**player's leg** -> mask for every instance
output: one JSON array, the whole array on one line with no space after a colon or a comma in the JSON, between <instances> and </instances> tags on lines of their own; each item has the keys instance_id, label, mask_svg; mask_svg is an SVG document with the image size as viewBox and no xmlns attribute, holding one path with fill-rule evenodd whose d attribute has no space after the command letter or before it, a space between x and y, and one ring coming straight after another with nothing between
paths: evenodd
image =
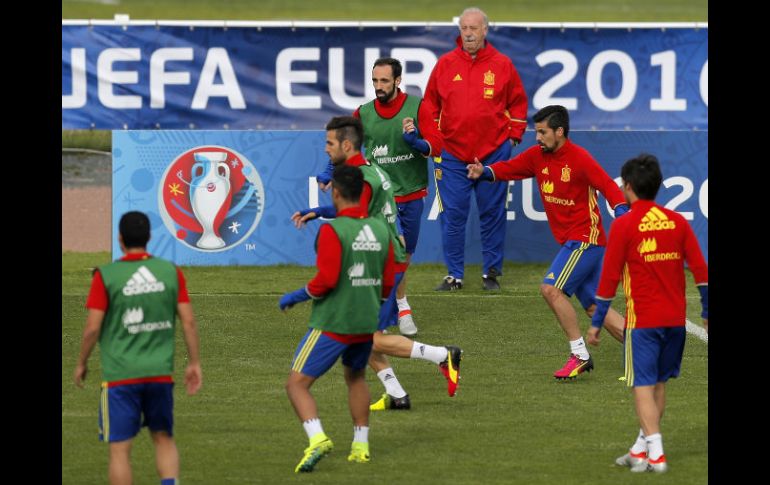
<instances>
[{"instance_id":1,"label":"player's leg","mask_svg":"<svg viewBox=\"0 0 770 485\"><path fill-rule=\"evenodd\" d=\"M163 431L151 432L151 435L155 449L156 459L156 466L158 474L161 479L161 485L175 485L179 475L179 456L175 441L167 432Z\"/></svg>"},{"instance_id":2,"label":"player's leg","mask_svg":"<svg viewBox=\"0 0 770 485\"><path fill-rule=\"evenodd\" d=\"M410 409L411 407L409 396L401 385L385 354L378 352L373 349L369 357L369 364L372 368L383 385L385 390L380 399L371 405L370 409L374 411L390 409ZM380 330L374 334L375 343L379 336L383 335Z\"/></svg>"},{"instance_id":3,"label":"player's leg","mask_svg":"<svg viewBox=\"0 0 770 485\"><path fill-rule=\"evenodd\" d=\"M385 388L385 392L380 399L371 406L371 410L398 409L407 409L411 407L408 395L401 385L385 354L379 350L377 343L388 327L396 324L398 315L395 289L403 277L403 272L398 272L395 276L395 286L388 297L380 308L378 330L374 335L374 347L369 358L369 363Z\"/></svg>"},{"instance_id":4,"label":"player's leg","mask_svg":"<svg viewBox=\"0 0 770 485\"><path fill-rule=\"evenodd\" d=\"M497 278L502 275L506 225L506 200L508 189L508 183L491 183L484 181L475 181L473 185L480 218L480 233L481 237L483 266L482 277L482 289L487 290L501 290ZM511 144L507 140L482 162L485 166L498 161L510 159Z\"/></svg>"},{"instance_id":5,"label":"player's leg","mask_svg":"<svg viewBox=\"0 0 770 485\"><path fill-rule=\"evenodd\" d=\"M581 334L576 313L569 298L577 289L590 273L596 255L592 253L599 247L576 241L567 241L561 248L550 267L540 287L541 293L556 317L570 344L571 353L565 365L554 373L554 377L558 379L573 378L582 373L593 369L593 362Z\"/></svg>"},{"instance_id":6,"label":"player's leg","mask_svg":"<svg viewBox=\"0 0 770 485\"><path fill-rule=\"evenodd\" d=\"M684 326L673 328L635 328L627 330L625 343L626 353L626 373L627 385L633 388L636 412L645 437L647 448L647 457L642 464L630 467L632 472L652 471L665 472L668 468L663 448L660 424L665 405L665 382L670 378L678 376L684 347L685 335Z\"/></svg>"},{"instance_id":7,"label":"player's leg","mask_svg":"<svg viewBox=\"0 0 770 485\"><path fill-rule=\"evenodd\" d=\"M310 389L316 379L328 371L347 346L323 334L320 330L310 329L299 344L295 354L290 373L285 386L287 394L292 405L308 436L309 445L304 451L304 455L296 467L294 472L311 472L320 459L333 449L333 443L324 432L318 415L317 406Z\"/></svg>"},{"instance_id":8,"label":"player's leg","mask_svg":"<svg viewBox=\"0 0 770 485\"><path fill-rule=\"evenodd\" d=\"M398 204L398 216L403 234L407 256L407 266L411 261L412 255L416 249L421 223L422 215L424 208L424 199L420 199ZM398 319L400 332L404 335L415 335L418 330L414 322L411 308L406 297L406 274L398 286L396 295L398 310Z\"/></svg>"},{"instance_id":9,"label":"player's leg","mask_svg":"<svg viewBox=\"0 0 770 485\"><path fill-rule=\"evenodd\" d=\"M149 383L145 384L143 404L144 423L149 429L155 449L156 459L156 466L162 485L169 484L174 485L179 476L179 454L173 436L173 391L174 383Z\"/></svg>"},{"instance_id":10,"label":"player's leg","mask_svg":"<svg viewBox=\"0 0 770 485\"><path fill-rule=\"evenodd\" d=\"M348 460L361 463L365 463L370 460L368 439L369 425L369 406L370 396L368 387L365 380L365 369L372 346L372 341L350 345L342 354L345 380L348 388L348 396L349 406L353 423L353 439Z\"/></svg>"},{"instance_id":11,"label":"player's leg","mask_svg":"<svg viewBox=\"0 0 770 485\"><path fill-rule=\"evenodd\" d=\"M591 251L595 251L593 259L593 267L580 286L576 289L575 294L584 309L589 319L593 316L596 306L595 301L595 296L599 281L605 248L600 246L591 246ZM625 319L615 309L610 308L604 321L604 327L610 335L618 341L622 343L625 324ZM583 259L587 259L585 255Z\"/></svg>"},{"instance_id":12,"label":"player's leg","mask_svg":"<svg viewBox=\"0 0 770 485\"><path fill-rule=\"evenodd\" d=\"M442 235L442 246L448 273L440 285L435 288L436 291L448 291L461 289L464 275L464 259L466 228L470 205L470 196L473 182L467 178L467 171L466 164L460 161L452 160L442 157L442 162L435 164L435 176L437 187L437 196L439 200L439 217Z\"/></svg>"},{"instance_id":13,"label":"player's leg","mask_svg":"<svg viewBox=\"0 0 770 485\"><path fill-rule=\"evenodd\" d=\"M132 473L130 461L132 443L134 439L129 439L124 441L114 442L110 442L109 447L109 467L108 471L109 479L111 485L132 485Z\"/></svg>"},{"instance_id":14,"label":"player's leg","mask_svg":"<svg viewBox=\"0 0 770 485\"><path fill-rule=\"evenodd\" d=\"M141 391L142 384L121 385L112 387L107 383L102 383L99 411L99 439L110 444L109 478L111 484L132 484L132 474L130 458L133 439L139 431L141 426Z\"/></svg>"}]
</instances>

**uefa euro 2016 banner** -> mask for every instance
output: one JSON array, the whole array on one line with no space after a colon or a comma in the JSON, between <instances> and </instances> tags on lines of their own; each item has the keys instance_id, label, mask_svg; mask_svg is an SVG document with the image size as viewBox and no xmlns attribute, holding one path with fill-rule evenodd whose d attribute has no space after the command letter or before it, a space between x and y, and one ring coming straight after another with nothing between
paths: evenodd
<instances>
[{"instance_id":1,"label":"uefa euro 2016 banner","mask_svg":"<svg viewBox=\"0 0 770 485\"><path fill-rule=\"evenodd\" d=\"M314 243L321 221L312 221L302 229L295 228L290 218L294 211L331 203L329 194L319 190L314 176L327 166L324 131L193 131L113 131L113 221L129 210L141 210L149 215L152 227L149 252L184 265L269 265L282 263L311 265L315 262ZM570 131L570 139L587 149L619 184L621 164L642 152L654 153L661 161L664 180L656 201L682 214L690 222L707 258L708 252L708 143L706 132ZM505 260L520 262L549 262L558 250L547 223L537 184L530 180L509 182L505 247ZM413 262L443 262L438 206L433 179L434 161L425 161L430 178L419 240ZM480 231L476 207L473 201L466 233L466 263L481 263ZM614 218L604 197L599 202L605 230ZM514 149L515 155L535 143L534 132L527 130L522 145ZM113 224L112 257L120 257L117 235L117 224Z\"/></svg>"},{"instance_id":2,"label":"uefa euro 2016 banner","mask_svg":"<svg viewBox=\"0 0 770 485\"><path fill-rule=\"evenodd\" d=\"M209 23L134 21L124 25L108 22L62 21L62 129L322 129L332 115L348 114L375 96L370 80L372 64L378 56L395 56L405 66L402 86L409 94L422 95L437 57L454 48L458 29L450 23L397 25L340 23L324 26L319 22L279 27L266 23L229 22ZM605 24L571 24L567 28L495 24L489 30L488 41L514 61L529 98L529 119L540 107L558 103L570 109L573 129L597 130L620 129L632 130L663 129L707 130L708 126L708 30L706 24L656 26Z\"/></svg>"}]
</instances>

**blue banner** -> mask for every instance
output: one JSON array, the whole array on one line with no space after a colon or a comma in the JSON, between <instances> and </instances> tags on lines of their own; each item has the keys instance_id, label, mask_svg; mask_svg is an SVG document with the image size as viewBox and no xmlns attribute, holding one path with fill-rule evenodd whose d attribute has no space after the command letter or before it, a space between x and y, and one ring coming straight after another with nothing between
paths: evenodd
<instances>
[{"instance_id":1,"label":"blue banner","mask_svg":"<svg viewBox=\"0 0 770 485\"><path fill-rule=\"evenodd\" d=\"M117 238L117 222L122 214L130 210L141 210L149 215L152 227L149 252L184 265L270 265L283 263L313 265L315 260L313 248L320 221L312 221L303 229L296 229L289 218L297 210L331 203L329 194L319 191L315 177L329 162L324 150L325 131L166 131L113 131L113 258L121 255ZM706 257L708 253L708 138L706 132L612 132L570 131L570 139L588 150L618 183L621 164L642 152L654 153L661 161L665 180L656 201L681 213L692 225ZM549 262L558 250L545 218L537 184L531 179L509 183L505 260L520 262ZM431 180L414 262L443 262L432 162L425 162ZM481 263L480 229L476 207L473 201L466 234L466 263ZM606 230L613 218L604 198L600 197L601 213ZM528 147L535 143L534 134L527 131L521 146Z\"/></svg>"},{"instance_id":2,"label":"blue banner","mask_svg":"<svg viewBox=\"0 0 770 485\"><path fill-rule=\"evenodd\" d=\"M375 96L370 80L372 64L380 55L399 58L404 66L402 88L412 95L422 95L437 57L455 48L456 25L383 27L207 27L184 25L62 25L62 129L321 129L332 115L348 114ZM529 119L540 107L560 103L570 109L572 129L597 130L619 129L628 130L667 129L706 130L708 126L708 28L555 28L491 26L487 40L514 61L529 98Z\"/></svg>"}]
</instances>

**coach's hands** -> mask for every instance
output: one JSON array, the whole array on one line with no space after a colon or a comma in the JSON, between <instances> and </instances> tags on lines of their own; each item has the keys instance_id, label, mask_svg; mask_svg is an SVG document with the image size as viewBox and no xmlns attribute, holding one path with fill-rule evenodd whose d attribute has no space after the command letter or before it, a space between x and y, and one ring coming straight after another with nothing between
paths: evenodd
<instances>
[{"instance_id":1,"label":"coach's hands","mask_svg":"<svg viewBox=\"0 0 770 485\"><path fill-rule=\"evenodd\" d=\"M296 304L309 300L311 297L308 293L304 287L299 289L292 292L287 293L282 296L279 301L279 308L284 311L290 308Z\"/></svg>"},{"instance_id":2,"label":"coach's hands","mask_svg":"<svg viewBox=\"0 0 770 485\"><path fill-rule=\"evenodd\" d=\"M474 180L478 179L483 175L484 171L484 166L480 162L477 157L474 157L474 163L467 164L467 178Z\"/></svg>"}]
</instances>

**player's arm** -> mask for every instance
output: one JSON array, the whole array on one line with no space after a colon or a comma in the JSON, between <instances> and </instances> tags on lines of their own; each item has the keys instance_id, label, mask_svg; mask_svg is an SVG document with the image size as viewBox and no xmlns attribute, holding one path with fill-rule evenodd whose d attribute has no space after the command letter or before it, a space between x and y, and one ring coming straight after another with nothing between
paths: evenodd
<instances>
[{"instance_id":1,"label":"player's arm","mask_svg":"<svg viewBox=\"0 0 770 485\"><path fill-rule=\"evenodd\" d=\"M526 119L528 106L528 102L525 90L518 73L512 63L510 65L510 77L508 84L506 103L506 110L505 114L509 121L509 136L514 146L521 143L527 124Z\"/></svg>"},{"instance_id":2,"label":"player's arm","mask_svg":"<svg viewBox=\"0 0 770 485\"><path fill-rule=\"evenodd\" d=\"M432 71L429 78L423 97L423 104L426 104L425 109L424 118L418 113L418 123L421 123L422 129L425 130L428 122L434 127L436 131L440 131L440 125L439 123L441 111L443 106L438 88L439 78L441 74L443 63L439 60Z\"/></svg>"},{"instance_id":3,"label":"player's arm","mask_svg":"<svg viewBox=\"0 0 770 485\"><path fill-rule=\"evenodd\" d=\"M74 381L77 386L82 388L83 384L88 372L87 362L99 338L105 314L108 307L108 295L101 274L98 270L93 273L91 286L86 304L88 311L85 325L82 336L81 347L74 374Z\"/></svg>"},{"instance_id":4,"label":"player's arm","mask_svg":"<svg viewBox=\"0 0 770 485\"><path fill-rule=\"evenodd\" d=\"M334 166L330 161L322 172L316 175L316 179L320 189L326 192L331 186L331 182Z\"/></svg>"},{"instance_id":5,"label":"player's arm","mask_svg":"<svg viewBox=\"0 0 770 485\"><path fill-rule=\"evenodd\" d=\"M684 258L693 275L695 283L699 291L701 298L702 311L701 315L706 331L708 331L708 268L695 235L690 225L685 221L682 222L686 226L684 246Z\"/></svg>"},{"instance_id":6,"label":"player's arm","mask_svg":"<svg viewBox=\"0 0 770 485\"><path fill-rule=\"evenodd\" d=\"M418 110L418 117L416 121L412 118L404 118L402 121L403 136L404 141L414 149L419 151L425 156L439 156L443 147L443 140L441 134L438 130L428 101L421 100Z\"/></svg>"},{"instance_id":7,"label":"player's arm","mask_svg":"<svg viewBox=\"0 0 770 485\"><path fill-rule=\"evenodd\" d=\"M364 181L362 192L360 197L359 202L360 217L369 217L369 204L371 200L372 196L372 187L368 182Z\"/></svg>"},{"instance_id":8,"label":"player's arm","mask_svg":"<svg viewBox=\"0 0 770 485\"><path fill-rule=\"evenodd\" d=\"M598 163L594 158L590 157L585 162L585 172L587 176L589 184L604 195L614 212L616 218L626 213L630 209L623 193L615 182Z\"/></svg>"},{"instance_id":9,"label":"player's arm","mask_svg":"<svg viewBox=\"0 0 770 485\"><path fill-rule=\"evenodd\" d=\"M473 163L467 165L468 174L468 178L473 179L486 180L492 182L514 180L519 180L535 176L529 154L529 149L509 160L501 161L485 166L475 157Z\"/></svg>"},{"instance_id":10,"label":"player's arm","mask_svg":"<svg viewBox=\"0 0 770 485\"><path fill-rule=\"evenodd\" d=\"M595 298L596 308L592 317L591 324L586 334L587 342L592 345L599 345L599 334L615 294L622 275L623 268L626 262L625 258L627 242L625 231L626 226L614 223L609 233L607 246L603 261L600 279Z\"/></svg>"},{"instance_id":11,"label":"player's arm","mask_svg":"<svg viewBox=\"0 0 770 485\"><path fill-rule=\"evenodd\" d=\"M328 219L336 218L336 208L332 205L331 205L305 209L300 211L297 211L290 217L297 229L301 228L305 226L308 221L321 217Z\"/></svg>"},{"instance_id":12,"label":"player's arm","mask_svg":"<svg viewBox=\"0 0 770 485\"><path fill-rule=\"evenodd\" d=\"M395 283L396 264L394 258L394 253L393 242L389 241L388 253L383 270L382 289L382 294L381 296L383 301L387 299L391 292Z\"/></svg>"},{"instance_id":13,"label":"player's arm","mask_svg":"<svg viewBox=\"0 0 770 485\"><path fill-rule=\"evenodd\" d=\"M194 395L199 391L202 385L202 372L200 358L200 346L197 325L187 289L185 278L181 270L177 267L177 275L179 291L176 311L182 325L182 330L184 339L188 354L184 380L186 389L188 395Z\"/></svg>"},{"instance_id":14,"label":"player's arm","mask_svg":"<svg viewBox=\"0 0 770 485\"><path fill-rule=\"evenodd\" d=\"M342 247L340 240L331 225L325 224L320 227L317 243L317 256L316 260L317 272L313 279L305 286L294 291L284 294L279 301L279 308L284 311L298 303L313 299L320 299L335 288L340 275Z\"/></svg>"}]
</instances>

